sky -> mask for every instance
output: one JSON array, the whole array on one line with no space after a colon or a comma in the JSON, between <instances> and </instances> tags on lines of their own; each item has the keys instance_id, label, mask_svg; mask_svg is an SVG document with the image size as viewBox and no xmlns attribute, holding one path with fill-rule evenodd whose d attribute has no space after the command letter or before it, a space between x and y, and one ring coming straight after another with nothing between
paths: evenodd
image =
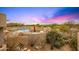
<instances>
[{"instance_id":1,"label":"sky","mask_svg":"<svg viewBox=\"0 0 79 59\"><path fill-rule=\"evenodd\" d=\"M2 13L6 14L7 18L8 21L6 22L16 22L26 24L52 24L56 23L59 24L69 21L75 21L79 22L79 7L0 7L0 13Z\"/></svg>"}]
</instances>

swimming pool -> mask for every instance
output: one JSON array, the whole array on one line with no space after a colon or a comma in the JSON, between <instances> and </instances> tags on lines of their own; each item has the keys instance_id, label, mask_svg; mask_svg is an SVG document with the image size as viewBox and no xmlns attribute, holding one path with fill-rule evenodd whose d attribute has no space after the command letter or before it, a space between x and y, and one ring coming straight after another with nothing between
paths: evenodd
<instances>
[{"instance_id":1,"label":"swimming pool","mask_svg":"<svg viewBox=\"0 0 79 59\"><path fill-rule=\"evenodd\" d=\"M30 32L30 30L28 29L20 29L16 31L20 32Z\"/></svg>"},{"instance_id":2,"label":"swimming pool","mask_svg":"<svg viewBox=\"0 0 79 59\"><path fill-rule=\"evenodd\" d=\"M13 30L13 32L30 32L30 30L28 29L16 29L18 30Z\"/></svg>"}]
</instances>

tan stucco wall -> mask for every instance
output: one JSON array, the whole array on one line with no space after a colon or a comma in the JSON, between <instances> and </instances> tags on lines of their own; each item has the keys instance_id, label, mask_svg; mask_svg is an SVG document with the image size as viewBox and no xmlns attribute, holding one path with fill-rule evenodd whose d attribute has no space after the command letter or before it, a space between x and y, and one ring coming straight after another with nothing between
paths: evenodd
<instances>
[{"instance_id":1,"label":"tan stucco wall","mask_svg":"<svg viewBox=\"0 0 79 59\"><path fill-rule=\"evenodd\" d=\"M1 13L0 14L0 27L5 27L6 25L6 15Z\"/></svg>"},{"instance_id":2,"label":"tan stucco wall","mask_svg":"<svg viewBox=\"0 0 79 59\"><path fill-rule=\"evenodd\" d=\"M3 48L3 46L5 43L5 41L4 30L6 27L6 15L1 13L0 14L0 47L1 45L0 50L2 46Z\"/></svg>"},{"instance_id":3,"label":"tan stucco wall","mask_svg":"<svg viewBox=\"0 0 79 59\"><path fill-rule=\"evenodd\" d=\"M79 31L77 34L77 48L79 52Z\"/></svg>"},{"instance_id":4,"label":"tan stucco wall","mask_svg":"<svg viewBox=\"0 0 79 59\"><path fill-rule=\"evenodd\" d=\"M8 46L8 48L11 48L11 50L17 50L18 44L20 44L20 43L23 44L24 47L29 48L31 46L31 44L34 44L35 47L37 46L40 48L40 47L43 47L46 41L46 33L40 33L40 32L37 32L36 34L33 34L30 32L30 33L23 33L22 35L18 35L18 36L16 35L15 37L12 35L12 32L10 36L10 33L7 34L7 46ZM12 36L11 35L12 35Z\"/></svg>"}]
</instances>

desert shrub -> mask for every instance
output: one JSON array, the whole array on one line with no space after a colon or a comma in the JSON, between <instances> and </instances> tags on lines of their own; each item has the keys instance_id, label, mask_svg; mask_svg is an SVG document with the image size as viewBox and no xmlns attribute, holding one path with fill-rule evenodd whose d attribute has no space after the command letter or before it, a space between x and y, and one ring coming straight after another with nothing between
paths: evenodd
<instances>
[{"instance_id":1,"label":"desert shrub","mask_svg":"<svg viewBox=\"0 0 79 59\"><path fill-rule=\"evenodd\" d=\"M70 44L71 48L75 50L77 50L77 37L76 33L72 33L70 39L71 37Z\"/></svg>"},{"instance_id":2,"label":"desert shrub","mask_svg":"<svg viewBox=\"0 0 79 59\"><path fill-rule=\"evenodd\" d=\"M48 32L47 35L47 43L50 43L51 44L51 48L56 47L54 48L59 48L63 46L64 44L64 39L63 34L62 34L59 32L55 30L55 31Z\"/></svg>"}]
</instances>

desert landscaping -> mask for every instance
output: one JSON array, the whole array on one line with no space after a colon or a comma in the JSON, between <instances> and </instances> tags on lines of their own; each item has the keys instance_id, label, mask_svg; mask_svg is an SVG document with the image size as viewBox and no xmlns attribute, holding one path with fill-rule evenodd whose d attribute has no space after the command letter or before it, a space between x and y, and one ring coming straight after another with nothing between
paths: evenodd
<instances>
[{"instance_id":1,"label":"desert landscaping","mask_svg":"<svg viewBox=\"0 0 79 59\"><path fill-rule=\"evenodd\" d=\"M40 24L32 25L24 25L13 23L13 26L12 24L8 24L7 26L6 19L6 15L2 14L0 14L0 33L1 31L0 36L0 50L3 51L75 51L79 50L79 46L78 42L79 38L78 39L79 34L78 29L79 31L78 26L79 24L74 24L70 23L62 25L53 24L52 26L52 24L48 25L38 25ZM27 29L30 31L20 31L23 30L27 30Z\"/></svg>"}]
</instances>

